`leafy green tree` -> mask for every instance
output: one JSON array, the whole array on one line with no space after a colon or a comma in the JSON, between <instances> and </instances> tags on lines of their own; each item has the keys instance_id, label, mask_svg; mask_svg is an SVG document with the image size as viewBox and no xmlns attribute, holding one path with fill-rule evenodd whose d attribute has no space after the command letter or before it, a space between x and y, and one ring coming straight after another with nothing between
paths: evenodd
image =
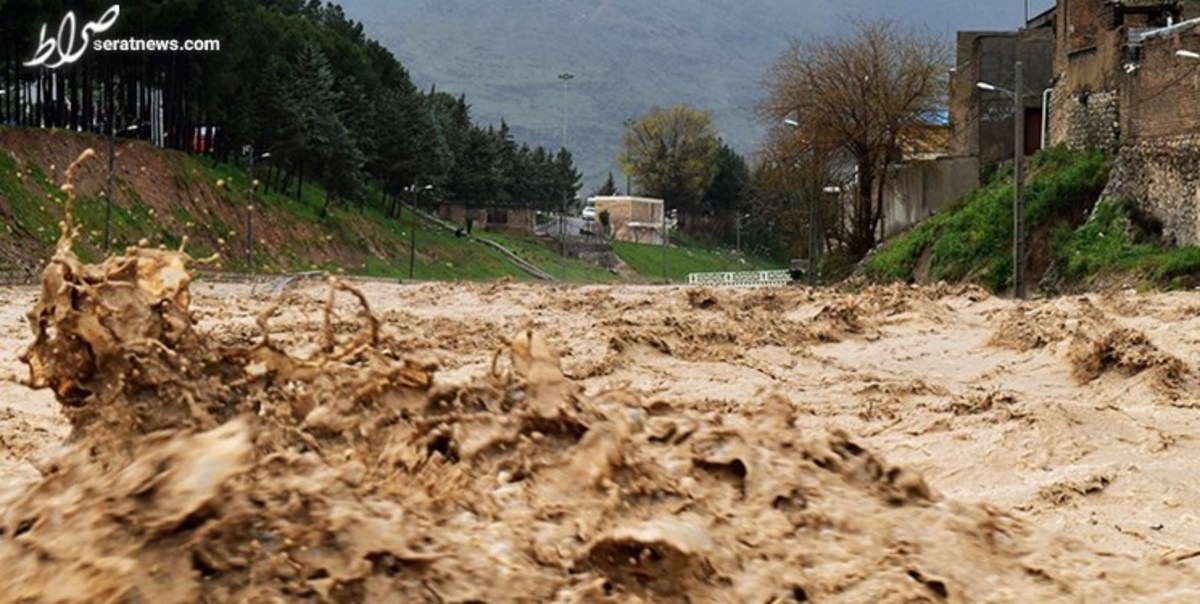
<instances>
[{"instance_id":1,"label":"leafy green tree","mask_svg":"<svg viewBox=\"0 0 1200 604\"><path fill-rule=\"evenodd\" d=\"M553 198L547 201L552 202L557 201L565 204L568 211L577 209L577 197L581 184L582 176L576 169L573 162L573 157L570 151L564 148L559 151L553 162Z\"/></svg>"},{"instance_id":2,"label":"leafy green tree","mask_svg":"<svg viewBox=\"0 0 1200 604\"><path fill-rule=\"evenodd\" d=\"M519 149L512 137L509 127L505 121L501 120L500 128L494 133L494 143L496 153L493 166L493 175L496 188L493 198L495 202L507 205L515 201L514 188L518 176L516 172L519 168L517 155Z\"/></svg>"},{"instance_id":3,"label":"leafy green tree","mask_svg":"<svg viewBox=\"0 0 1200 604\"><path fill-rule=\"evenodd\" d=\"M555 190L555 173L553 169L554 158L548 153L544 147L538 146L528 160L526 179L527 177L531 205L539 209L558 208L561 202Z\"/></svg>"},{"instance_id":4,"label":"leafy green tree","mask_svg":"<svg viewBox=\"0 0 1200 604\"><path fill-rule=\"evenodd\" d=\"M614 181L613 173L610 171L604 184L599 187L593 193L594 196L613 196L617 194L618 190Z\"/></svg>"},{"instance_id":5,"label":"leafy green tree","mask_svg":"<svg viewBox=\"0 0 1200 604\"><path fill-rule=\"evenodd\" d=\"M715 177L705 193L704 204L705 210L716 213L738 212L744 206L750 183L750 172L744 158L727 145L722 144L718 152L716 163L717 169Z\"/></svg>"},{"instance_id":6,"label":"leafy green tree","mask_svg":"<svg viewBox=\"0 0 1200 604\"><path fill-rule=\"evenodd\" d=\"M376 125L379 139L377 162L373 170L383 183L384 193L394 199L406 187L419 181L423 184L435 184L440 191L444 182L450 159L444 135L439 129L430 102L410 84L383 90L378 105L379 119ZM394 216L396 209L394 202L386 212Z\"/></svg>"},{"instance_id":7,"label":"leafy green tree","mask_svg":"<svg viewBox=\"0 0 1200 604\"><path fill-rule=\"evenodd\" d=\"M678 105L667 109L654 108L649 114L631 123L624 134L623 147L619 160L626 171L634 176L647 194L663 198L669 208L675 208L686 214L699 213L706 192L718 172L717 159L720 147L710 113L683 105Z\"/></svg>"}]
</instances>

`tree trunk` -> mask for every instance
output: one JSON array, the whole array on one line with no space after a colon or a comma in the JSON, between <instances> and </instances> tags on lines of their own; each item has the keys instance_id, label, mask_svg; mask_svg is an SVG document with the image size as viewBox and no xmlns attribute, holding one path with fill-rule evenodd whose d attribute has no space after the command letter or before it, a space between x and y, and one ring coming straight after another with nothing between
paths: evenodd
<instances>
[{"instance_id":1,"label":"tree trunk","mask_svg":"<svg viewBox=\"0 0 1200 604\"><path fill-rule=\"evenodd\" d=\"M331 203L332 195L327 191L325 198L319 214L322 219L326 218L328 214L329 207Z\"/></svg>"},{"instance_id":2,"label":"tree trunk","mask_svg":"<svg viewBox=\"0 0 1200 604\"><path fill-rule=\"evenodd\" d=\"M297 184L296 199L298 202L302 200L303 180L304 176L304 167L302 162L298 167L298 179Z\"/></svg>"},{"instance_id":3,"label":"tree trunk","mask_svg":"<svg viewBox=\"0 0 1200 604\"><path fill-rule=\"evenodd\" d=\"M876 240L882 241L886 234L884 230L884 195L886 190L887 176L888 177L886 163L882 171L878 180L879 181L878 190L876 201L876 210L873 216L872 229L872 236L871 247L874 247Z\"/></svg>"},{"instance_id":4,"label":"tree trunk","mask_svg":"<svg viewBox=\"0 0 1200 604\"><path fill-rule=\"evenodd\" d=\"M293 172L289 167L289 169L280 171L279 180L277 187L281 195L288 195L288 193L291 189L291 184Z\"/></svg>"},{"instance_id":5,"label":"tree trunk","mask_svg":"<svg viewBox=\"0 0 1200 604\"><path fill-rule=\"evenodd\" d=\"M862 258L868 253L873 245L873 216L874 197L873 192L875 185L874 163L871 158L863 158L858 161L859 175L856 209L854 220L854 231L850 237L850 251L855 258Z\"/></svg>"}]
</instances>

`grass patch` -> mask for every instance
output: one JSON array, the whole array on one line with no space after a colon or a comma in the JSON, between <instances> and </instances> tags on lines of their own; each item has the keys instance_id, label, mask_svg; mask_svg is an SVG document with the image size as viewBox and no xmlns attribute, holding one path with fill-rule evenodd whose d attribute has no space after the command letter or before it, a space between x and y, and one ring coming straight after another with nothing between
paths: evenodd
<instances>
[{"instance_id":1,"label":"grass patch","mask_svg":"<svg viewBox=\"0 0 1200 604\"><path fill-rule=\"evenodd\" d=\"M59 200L48 192L54 189L46 185L44 173L39 170L21 174L13 159L7 153L0 153L0 192L7 201L17 226L8 225L11 233L21 229L43 244L53 245L57 240L59 233L59 219L56 213L51 211L50 204L59 204Z\"/></svg>"},{"instance_id":2,"label":"grass patch","mask_svg":"<svg viewBox=\"0 0 1200 604\"><path fill-rule=\"evenodd\" d=\"M1120 202L1105 201L1097 206L1094 216L1082 227L1074 231L1061 230L1056 236L1054 247L1057 261L1065 279L1072 282L1084 283L1123 274L1132 276L1146 286L1164 287L1170 289L1196 286L1200 280L1200 247L1171 248L1162 244L1157 233L1146 230L1139 222L1140 215L1134 203L1128 201Z\"/></svg>"},{"instance_id":3,"label":"grass patch","mask_svg":"<svg viewBox=\"0 0 1200 604\"><path fill-rule=\"evenodd\" d=\"M719 249L705 249L682 247L671 245L666 247L654 245L623 242L614 242L613 246L619 257L634 270L647 277L660 280L665 279L675 282L685 282L690 273L756 270L773 270L786 268L782 263Z\"/></svg>"},{"instance_id":4,"label":"grass patch","mask_svg":"<svg viewBox=\"0 0 1200 604\"><path fill-rule=\"evenodd\" d=\"M1011 171L999 171L988 185L970 194L958 203L915 228L887 243L863 265L863 274L876 281L904 281L912 278L918 260L927 249L931 252L929 278L935 281L976 281L997 293L1011 286L1013 221ZM1077 221L1098 198L1107 180L1112 162L1100 152L1092 151L1076 153L1057 147L1040 154L1030 164L1030 175L1025 193L1027 233L1035 233L1040 226Z\"/></svg>"},{"instance_id":5,"label":"grass patch","mask_svg":"<svg viewBox=\"0 0 1200 604\"><path fill-rule=\"evenodd\" d=\"M113 250L120 250L145 238L152 245L178 247L189 234L188 250L199 257L221 252L220 271L298 271L315 269L392 278L408 278L412 214L404 204L397 218L386 218L379 207L379 190L369 190L362 209L356 201L333 204L324 216L325 190L307 181L300 198L260 187L255 194L255 236L276 237L262 246L256 242L252 266L244 251L244 215L251 178L243 166L218 163L211 158L161 151L171 173L163 175L166 185L178 189L180 198L191 202L152 210L131 183L117 178L111 211ZM5 204L12 218L6 226L10 237L38 245L26 246L42 260L57 240L63 199L43 166L23 165L9 153L0 154L0 204ZM452 232L419 216L416 229L415 278L429 280L534 280L503 253L476 240L456 237ZM531 235L484 233L480 236L497 242L561 281L583 283L618 283L622 277L600 267L577 260L562 261L557 247ZM667 250L669 278L682 281L689 272L778 268L770 263L724 251L673 246ZM76 251L84 261L99 261L104 246L105 198L100 194L78 198L75 213L83 234L76 242ZM661 278L661 250L657 247L619 244L618 254L648 278ZM255 166L258 178L266 181L269 165ZM220 181L213 200L206 191ZM46 136L76 136L71 133L50 133Z\"/></svg>"},{"instance_id":6,"label":"grass patch","mask_svg":"<svg viewBox=\"0 0 1200 604\"><path fill-rule=\"evenodd\" d=\"M883 247L864 264L864 273L870 280L882 282L907 281L913 277L920 259L926 248L934 241L937 228L936 221L932 219L922 223L907 233L897 238L890 244Z\"/></svg>"},{"instance_id":7,"label":"grass patch","mask_svg":"<svg viewBox=\"0 0 1200 604\"><path fill-rule=\"evenodd\" d=\"M610 283L619 281L620 277L605 269L596 265L576 259L563 259L558 242L526 236L492 232L476 233L477 237L491 240L507 248L552 276L562 281L578 283Z\"/></svg>"},{"instance_id":8,"label":"grass patch","mask_svg":"<svg viewBox=\"0 0 1200 604\"><path fill-rule=\"evenodd\" d=\"M1127 232L1128 223L1126 205L1122 203L1105 202L1097 205L1094 214L1089 221L1076 230L1061 229L1056 233L1054 245L1055 259L1064 278L1070 281L1082 281L1094 276L1142 268L1148 259L1160 252L1153 243L1137 242Z\"/></svg>"}]
</instances>

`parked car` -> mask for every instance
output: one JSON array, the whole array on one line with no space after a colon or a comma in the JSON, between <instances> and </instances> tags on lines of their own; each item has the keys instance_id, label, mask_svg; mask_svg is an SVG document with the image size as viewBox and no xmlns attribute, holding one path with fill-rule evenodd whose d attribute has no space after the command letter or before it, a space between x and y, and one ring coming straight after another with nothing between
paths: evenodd
<instances>
[{"instance_id":1,"label":"parked car","mask_svg":"<svg viewBox=\"0 0 1200 604\"><path fill-rule=\"evenodd\" d=\"M592 221L596 219L596 210L594 206L585 206L582 211L582 218L587 221Z\"/></svg>"}]
</instances>

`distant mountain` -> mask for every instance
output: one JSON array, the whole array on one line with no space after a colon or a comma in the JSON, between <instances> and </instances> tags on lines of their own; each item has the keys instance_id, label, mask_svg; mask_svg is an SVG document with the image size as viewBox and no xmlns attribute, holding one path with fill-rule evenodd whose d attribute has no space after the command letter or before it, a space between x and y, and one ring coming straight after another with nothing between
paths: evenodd
<instances>
[{"instance_id":1,"label":"distant mountain","mask_svg":"<svg viewBox=\"0 0 1200 604\"><path fill-rule=\"evenodd\" d=\"M589 190L613 170L622 184L615 162L624 120L647 112L652 106L685 103L713 111L722 136L741 153L753 152L764 132L753 116L754 103L765 95L767 70L787 46L788 37L819 36L842 30L852 16L884 16L931 29L951 42L956 29L1013 29L1021 23L1023 0L609 0L340 0L348 16L364 22L367 34L389 47L423 87L467 94L477 120L496 123L506 118L517 140L554 147L562 145L563 86L557 75L572 72L567 98L568 140ZM1053 4L1053 0L1032 0L1032 10Z\"/></svg>"}]
</instances>

